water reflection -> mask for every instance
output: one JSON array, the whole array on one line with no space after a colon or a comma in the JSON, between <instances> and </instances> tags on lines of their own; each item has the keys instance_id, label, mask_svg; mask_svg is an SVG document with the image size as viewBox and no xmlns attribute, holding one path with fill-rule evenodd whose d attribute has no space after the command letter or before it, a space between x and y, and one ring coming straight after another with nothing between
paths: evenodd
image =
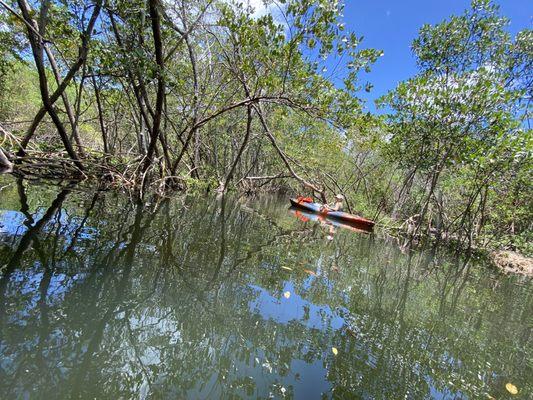
<instances>
[{"instance_id":1,"label":"water reflection","mask_svg":"<svg viewBox=\"0 0 533 400\"><path fill-rule=\"evenodd\" d=\"M531 329L532 293L530 284L496 276L470 259L454 258L439 249L403 254L393 245L375 237L338 228L332 241L323 240L328 233L319 223L295 219L285 205L273 199L245 203L235 199L173 199L144 205L117 194L31 184L17 179L0 192L0 391L6 398L320 398L454 398L505 397L505 383L514 382L524 399L531 393Z\"/></svg>"}]
</instances>

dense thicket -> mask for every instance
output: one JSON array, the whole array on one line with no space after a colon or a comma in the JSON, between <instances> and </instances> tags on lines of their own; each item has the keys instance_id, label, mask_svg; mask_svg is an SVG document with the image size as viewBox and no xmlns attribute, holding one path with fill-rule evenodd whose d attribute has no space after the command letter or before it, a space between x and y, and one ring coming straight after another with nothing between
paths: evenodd
<instances>
[{"instance_id":1,"label":"dense thicket","mask_svg":"<svg viewBox=\"0 0 533 400\"><path fill-rule=\"evenodd\" d=\"M235 186L242 190L289 188L324 199L336 191L346 195L348 210L400 224L413 233L429 232L474 244L498 244L530 252L531 204L531 138L528 114L532 82L533 36L528 29L511 38L495 4L487 0L473 0L472 8L437 25L422 27L412 47L421 72L381 100L390 115L385 117L366 114L357 93L372 86L359 79L382 54L379 50L361 48L361 38L343 28L343 2L298 0L265 1L268 12L260 17L243 2L228 0L176 0L0 1L0 65L2 149L26 172L103 177L145 194L148 188L161 190L199 185L224 191ZM337 65L335 71L326 71L329 65Z\"/></svg>"}]
</instances>

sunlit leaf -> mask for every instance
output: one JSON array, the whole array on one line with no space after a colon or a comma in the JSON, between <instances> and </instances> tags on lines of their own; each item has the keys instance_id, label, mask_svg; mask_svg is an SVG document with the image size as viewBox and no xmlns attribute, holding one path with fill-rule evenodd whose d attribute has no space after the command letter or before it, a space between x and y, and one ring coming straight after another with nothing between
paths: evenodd
<instances>
[{"instance_id":1,"label":"sunlit leaf","mask_svg":"<svg viewBox=\"0 0 533 400\"><path fill-rule=\"evenodd\" d=\"M292 271L292 268L284 266L283 266L280 268L290 271Z\"/></svg>"},{"instance_id":2,"label":"sunlit leaf","mask_svg":"<svg viewBox=\"0 0 533 400\"><path fill-rule=\"evenodd\" d=\"M338 353L338 349L336 347L332 347L332 351L334 355L337 355Z\"/></svg>"}]
</instances>

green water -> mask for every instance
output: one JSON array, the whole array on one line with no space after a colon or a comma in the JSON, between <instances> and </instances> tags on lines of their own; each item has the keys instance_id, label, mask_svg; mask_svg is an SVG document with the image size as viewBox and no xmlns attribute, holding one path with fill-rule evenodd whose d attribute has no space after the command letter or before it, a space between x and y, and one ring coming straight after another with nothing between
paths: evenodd
<instances>
[{"instance_id":1,"label":"green water","mask_svg":"<svg viewBox=\"0 0 533 400\"><path fill-rule=\"evenodd\" d=\"M368 235L297 218L280 199L245 200L232 198L188 197L141 205L120 194L96 192L89 187L51 186L2 176L0 184L0 398L9 399L89 398L94 399L201 399L236 398L443 399L532 398L532 282L500 275L477 260L437 249L402 252L395 241L383 239L379 233ZM510 396L504 385L512 382L519 390L518 395Z\"/></svg>"}]
</instances>

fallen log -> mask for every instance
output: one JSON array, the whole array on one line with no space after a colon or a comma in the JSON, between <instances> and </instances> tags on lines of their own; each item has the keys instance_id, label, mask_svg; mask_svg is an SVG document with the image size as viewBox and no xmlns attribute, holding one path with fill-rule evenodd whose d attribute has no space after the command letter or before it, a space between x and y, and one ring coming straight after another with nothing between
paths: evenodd
<instances>
[{"instance_id":1,"label":"fallen log","mask_svg":"<svg viewBox=\"0 0 533 400\"><path fill-rule=\"evenodd\" d=\"M0 149L0 173L9 173L13 171L13 165L1 148Z\"/></svg>"}]
</instances>

